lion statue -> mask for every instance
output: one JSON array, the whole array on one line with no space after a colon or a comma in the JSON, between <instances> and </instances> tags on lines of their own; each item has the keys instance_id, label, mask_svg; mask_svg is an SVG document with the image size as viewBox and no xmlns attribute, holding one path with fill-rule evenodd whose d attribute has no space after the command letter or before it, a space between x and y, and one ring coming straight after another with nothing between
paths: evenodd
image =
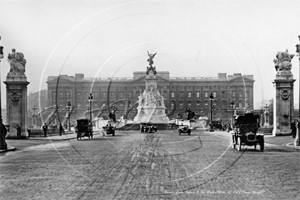
<instances>
[{"instance_id":1,"label":"lion statue","mask_svg":"<svg viewBox=\"0 0 300 200\"><path fill-rule=\"evenodd\" d=\"M289 54L287 49L285 52L279 52L276 54L276 58L272 61L275 63L275 67L276 71L290 71L292 66L291 61L292 60L294 56L293 54Z\"/></svg>"},{"instance_id":2,"label":"lion statue","mask_svg":"<svg viewBox=\"0 0 300 200\"><path fill-rule=\"evenodd\" d=\"M24 75L25 71L26 60L24 58L24 54L16 51L15 49L12 49L12 54L11 52L8 56L8 61L10 65L10 70L9 74L18 75Z\"/></svg>"}]
</instances>

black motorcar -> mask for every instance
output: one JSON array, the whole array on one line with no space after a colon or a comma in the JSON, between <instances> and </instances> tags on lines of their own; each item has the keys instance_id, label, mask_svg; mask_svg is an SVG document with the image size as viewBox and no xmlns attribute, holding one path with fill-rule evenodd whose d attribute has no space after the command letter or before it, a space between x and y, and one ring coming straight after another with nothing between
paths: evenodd
<instances>
[{"instance_id":1,"label":"black motorcar","mask_svg":"<svg viewBox=\"0 0 300 200\"><path fill-rule=\"evenodd\" d=\"M87 138L92 139L93 137L93 129L92 125L89 121L88 119L78 119L77 122L77 126L76 124L75 129L77 136L77 140L81 139L83 137L89 137Z\"/></svg>"},{"instance_id":2,"label":"black motorcar","mask_svg":"<svg viewBox=\"0 0 300 200\"><path fill-rule=\"evenodd\" d=\"M260 146L260 150L264 152L264 135L263 133L259 133L259 126L260 128L259 121L259 115L256 115L252 113L246 113L245 115L241 116L236 116L235 122L233 126L233 131L231 131L232 135L232 146L233 148L239 150L237 151L241 151L241 146L243 145L252 146L256 149L257 144L261 145Z\"/></svg>"},{"instance_id":3,"label":"black motorcar","mask_svg":"<svg viewBox=\"0 0 300 200\"><path fill-rule=\"evenodd\" d=\"M188 125L179 125L178 129L177 130L180 136L182 133L188 133L188 135L191 135L191 131L192 131Z\"/></svg>"},{"instance_id":4,"label":"black motorcar","mask_svg":"<svg viewBox=\"0 0 300 200\"><path fill-rule=\"evenodd\" d=\"M106 134L112 134L110 135L115 136L115 127L113 126L109 123L105 126L103 127L101 127L105 130Z\"/></svg>"},{"instance_id":5,"label":"black motorcar","mask_svg":"<svg viewBox=\"0 0 300 200\"><path fill-rule=\"evenodd\" d=\"M141 124L140 125L140 129L141 133L147 132L150 133L157 132L157 127L150 123L143 123Z\"/></svg>"}]
</instances>

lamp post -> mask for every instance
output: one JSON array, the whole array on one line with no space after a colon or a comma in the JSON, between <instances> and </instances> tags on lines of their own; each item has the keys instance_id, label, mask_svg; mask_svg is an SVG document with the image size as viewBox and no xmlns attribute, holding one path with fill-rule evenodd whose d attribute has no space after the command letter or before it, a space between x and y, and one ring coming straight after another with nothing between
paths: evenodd
<instances>
[{"instance_id":1,"label":"lamp post","mask_svg":"<svg viewBox=\"0 0 300 200\"><path fill-rule=\"evenodd\" d=\"M231 105L232 111L232 123L233 121L234 111L234 107L235 103L233 100L230 105Z\"/></svg>"},{"instance_id":2,"label":"lamp post","mask_svg":"<svg viewBox=\"0 0 300 200\"><path fill-rule=\"evenodd\" d=\"M0 150L7 150L7 145L5 141L5 133L2 129L6 128L2 126L2 114L1 97L1 65L0 66ZM0 63L1 63L1 59L5 58L4 57L3 48L4 47L0 46ZM1 41L1 37L0 35L0 39Z\"/></svg>"},{"instance_id":3,"label":"lamp post","mask_svg":"<svg viewBox=\"0 0 300 200\"><path fill-rule=\"evenodd\" d=\"M296 138L294 142L294 146L300 146L299 140L300 134L300 91L299 93L299 101L298 105L299 103L298 112L298 122L296 124L297 133L296 134ZM298 53L299 61L299 76L298 80L299 84L299 89L300 87L300 43L296 45L296 52ZM300 42L300 34L298 37L298 38Z\"/></svg>"},{"instance_id":4,"label":"lamp post","mask_svg":"<svg viewBox=\"0 0 300 200\"><path fill-rule=\"evenodd\" d=\"M90 94L88 98L89 103L90 107L89 105L90 113L90 123L92 123L92 110L91 112L92 108L92 105L93 97L91 93Z\"/></svg>"},{"instance_id":5,"label":"lamp post","mask_svg":"<svg viewBox=\"0 0 300 200\"><path fill-rule=\"evenodd\" d=\"M67 105L67 114L68 112L67 116L68 130L69 131L71 131L70 114L71 110L71 103L69 102L68 101L66 107Z\"/></svg>"},{"instance_id":6,"label":"lamp post","mask_svg":"<svg viewBox=\"0 0 300 200\"><path fill-rule=\"evenodd\" d=\"M37 107L34 105L32 109L33 111L33 123L34 129L37 125L37 117L36 119L37 116L36 115Z\"/></svg>"},{"instance_id":7,"label":"lamp post","mask_svg":"<svg viewBox=\"0 0 300 200\"><path fill-rule=\"evenodd\" d=\"M211 94L209 98L211 102L211 124L210 122L211 126L210 124L210 130L208 131L213 132L214 131L212 125L212 118L213 104L212 106L214 97L212 93Z\"/></svg>"}]
</instances>

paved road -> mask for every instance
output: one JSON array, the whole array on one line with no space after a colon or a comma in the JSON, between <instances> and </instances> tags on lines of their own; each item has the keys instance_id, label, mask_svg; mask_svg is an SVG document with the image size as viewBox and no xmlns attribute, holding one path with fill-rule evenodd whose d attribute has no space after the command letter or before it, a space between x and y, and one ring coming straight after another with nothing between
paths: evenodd
<instances>
[{"instance_id":1,"label":"paved road","mask_svg":"<svg viewBox=\"0 0 300 200\"><path fill-rule=\"evenodd\" d=\"M138 132L118 132L115 137L109 136L95 135L94 139L90 140L85 138L80 141L75 140L59 141L44 141L39 145L23 145L23 149L18 151L5 153L0 156L0 199L135 199L273 199L299 199L300 195L299 189L300 181L300 162L299 151L281 146L266 144L265 151L261 152L250 147L244 147L241 152L231 149L230 140L228 133L214 132L213 133L194 131L191 136L184 135L180 136L175 132L169 131L161 131L154 134L142 134Z\"/></svg>"}]
</instances>

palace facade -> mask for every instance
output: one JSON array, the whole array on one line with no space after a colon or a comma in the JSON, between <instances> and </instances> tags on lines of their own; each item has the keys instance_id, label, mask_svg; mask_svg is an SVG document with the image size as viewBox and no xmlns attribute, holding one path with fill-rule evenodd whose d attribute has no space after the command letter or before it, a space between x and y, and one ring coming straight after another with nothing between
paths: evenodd
<instances>
[{"instance_id":1,"label":"palace facade","mask_svg":"<svg viewBox=\"0 0 300 200\"><path fill-rule=\"evenodd\" d=\"M222 120L228 120L232 117L233 109L253 110L253 88L254 82L253 75L243 75L239 73L228 75L225 73L219 73L217 77L170 77L170 73L166 71L158 71L156 75L158 80L157 83L159 91L164 97L165 105L167 109L166 112L170 119L175 118L179 112L185 117L185 110L188 108L196 113L197 117L205 116L210 119L211 113L211 104L210 95L213 94L213 120L221 119ZM106 105L118 101L114 105L116 109L117 118L122 117L127 106L133 106L138 100L138 96L145 90L145 72L134 72L132 78L122 78L118 77L108 78L90 78L84 77L84 74L75 74L75 76L62 75L58 76L50 76L47 81L48 87L48 106L57 105L60 109L65 108L69 101L74 108L71 117L72 122L81 117L87 116L87 110L89 109L90 103L88 98L91 92L93 99L91 105L93 110L99 110ZM133 119L138 111L134 108L127 115L128 119ZM101 116L107 119L108 111L104 111ZM97 113L93 112L93 116L98 115Z\"/></svg>"}]
</instances>

